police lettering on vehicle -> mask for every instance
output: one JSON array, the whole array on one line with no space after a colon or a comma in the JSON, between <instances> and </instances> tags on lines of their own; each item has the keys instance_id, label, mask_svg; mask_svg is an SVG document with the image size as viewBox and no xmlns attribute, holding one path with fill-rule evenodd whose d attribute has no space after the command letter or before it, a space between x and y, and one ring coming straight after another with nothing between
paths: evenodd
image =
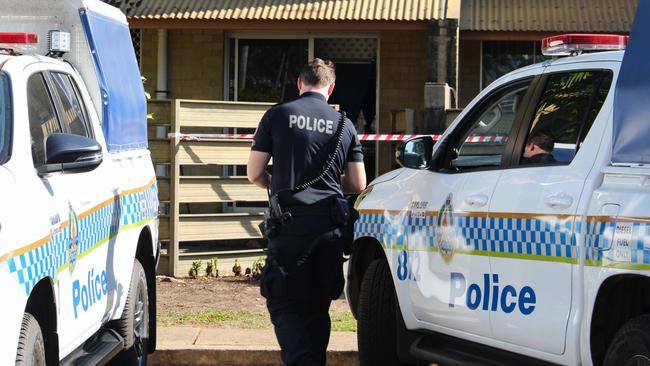
<instances>
[{"instance_id":1,"label":"police lettering on vehicle","mask_svg":"<svg viewBox=\"0 0 650 366\"><path fill-rule=\"evenodd\" d=\"M91 307L102 299L102 297L106 295L108 291L108 284L105 271L104 270L100 273L95 273L93 268L87 274L86 281L81 284L79 280L75 280L72 285L73 308L75 319L78 318L80 304L82 309L85 313Z\"/></svg>"},{"instance_id":2,"label":"police lettering on vehicle","mask_svg":"<svg viewBox=\"0 0 650 366\"><path fill-rule=\"evenodd\" d=\"M449 308L453 308L456 304L456 300L465 297L465 304L468 309L475 310L479 309L485 311L498 311L499 309L505 313L511 313L517 308L522 315L530 315L535 309L536 300L537 302L535 291L529 286L524 286L518 291L511 285L507 285L500 289L499 284L499 274L483 274L484 283L482 289L480 284L473 283L468 286L465 277L462 273L455 272L451 272L450 277Z\"/></svg>"}]
</instances>

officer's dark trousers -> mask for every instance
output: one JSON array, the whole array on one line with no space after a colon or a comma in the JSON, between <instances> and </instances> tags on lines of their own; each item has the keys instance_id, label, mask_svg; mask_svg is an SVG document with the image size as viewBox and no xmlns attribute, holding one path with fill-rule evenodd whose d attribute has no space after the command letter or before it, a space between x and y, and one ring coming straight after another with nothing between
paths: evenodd
<instances>
[{"instance_id":1,"label":"officer's dark trousers","mask_svg":"<svg viewBox=\"0 0 650 366\"><path fill-rule=\"evenodd\" d=\"M283 227L279 236L269 240L269 254L276 260L268 261L261 280L262 292L266 291L267 305L277 338L281 347L282 361L289 366L326 365L326 351L329 340L331 324L328 311L332 300L340 295L343 286L341 230L335 227L328 215L302 215L294 218L293 222ZM277 265L286 270L286 275L277 270Z\"/></svg>"}]
</instances>

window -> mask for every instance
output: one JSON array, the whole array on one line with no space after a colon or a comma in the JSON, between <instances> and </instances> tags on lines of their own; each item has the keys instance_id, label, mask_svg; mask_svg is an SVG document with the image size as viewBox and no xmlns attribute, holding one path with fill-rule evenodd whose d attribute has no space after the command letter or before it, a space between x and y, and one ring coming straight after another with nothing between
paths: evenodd
<instances>
[{"instance_id":1,"label":"window","mask_svg":"<svg viewBox=\"0 0 650 366\"><path fill-rule=\"evenodd\" d=\"M592 71L581 71L551 74L546 81L543 92L533 115L520 163L525 164L552 163L568 164L573 158L592 125L602 106L609 91L612 81L612 72L607 70L594 70Z\"/></svg>"},{"instance_id":2,"label":"window","mask_svg":"<svg viewBox=\"0 0 650 366\"><path fill-rule=\"evenodd\" d=\"M88 137L92 137L91 130L86 115L85 111L80 101L79 93L70 76L62 73L52 72L51 75L53 83L53 94L58 97L59 105L59 117L64 132Z\"/></svg>"},{"instance_id":3,"label":"window","mask_svg":"<svg viewBox=\"0 0 650 366\"><path fill-rule=\"evenodd\" d=\"M8 75L0 71L0 164L7 161L10 153L11 136L12 106L11 92Z\"/></svg>"},{"instance_id":4,"label":"window","mask_svg":"<svg viewBox=\"0 0 650 366\"><path fill-rule=\"evenodd\" d=\"M308 52L308 40L283 40L261 39L236 39L230 43L236 50L236 60L231 59L231 64L237 71L231 69L229 73L231 89L235 91L234 99L240 101L271 102L286 102L298 97L297 82L297 77L301 67L306 63Z\"/></svg>"},{"instance_id":5,"label":"window","mask_svg":"<svg viewBox=\"0 0 650 366\"><path fill-rule=\"evenodd\" d=\"M476 113L472 113L460 127L459 133L451 136L451 140L457 142L450 155L447 159L446 169L454 171L461 171L482 168L500 167L502 158L506 148L508 138L513 128L516 117L521 110L522 102L530 84L530 80L523 80L515 83L498 91L485 99L478 108Z\"/></svg>"},{"instance_id":6,"label":"window","mask_svg":"<svg viewBox=\"0 0 650 366\"><path fill-rule=\"evenodd\" d=\"M50 134L63 132L55 113L54 107L46 86L43 74L38 73L33 75L28 79L27 86L28 110L31 139L32 155L34 167L42 166L45 162L44 150L45 140Z\"/></svg>"}]
</instances>

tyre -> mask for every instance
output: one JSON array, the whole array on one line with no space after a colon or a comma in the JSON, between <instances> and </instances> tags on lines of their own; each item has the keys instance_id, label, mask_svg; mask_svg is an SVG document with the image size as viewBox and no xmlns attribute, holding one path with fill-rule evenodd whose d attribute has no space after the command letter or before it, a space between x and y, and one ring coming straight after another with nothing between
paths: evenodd
<instances>
[{"instance_id":1,"label":"tyre","mask_svg":"<svg viewBox=\"0 0 650 366\"><path fill-rule=\"evenodd\" d=\"M404 365L399 360L397 352L397 309L395 291L388 264L385 260L379 259L371 262L364 275L360 290L358 310L358 352L361 366L387 366Z\"/></svg>"},{"instance_id":2,"label":"tyre","mask_svg":"<svg viewBox=\"0 0 650 366\"><path fill-rule=\"evenodd\" d=\"M25 313L22 323L19 339L16 357L16 366L45 366L46 362L44 341L39 323L30 313Z\"/></svg>"},{"instance_id":3,"label":"tyre","mask_svg":"<svg viewBox=\"0 0 650 366\"><path fill-rule=\"evenodd\" d=\"M627 366L650 365L650 315L643 315L632 319L625 323L623 327L617 332L607 351L603 365L608 366Z\"/></svg>"},{"instance_id":4,"label":"tyre","mask_svg":"<svg viewBox=\"0 0 650 366\"><path fill-rule=\"evenodd\" d=\"M149 313L148 292L146 274L140 262L136 259L134 263L128 295L123 313L120 319L115 320L111 325L124 339L125 345L125 349L116 359L112 364L119 365L146 365L148 349L149 327Z\"/></svg>"}]
</instances>

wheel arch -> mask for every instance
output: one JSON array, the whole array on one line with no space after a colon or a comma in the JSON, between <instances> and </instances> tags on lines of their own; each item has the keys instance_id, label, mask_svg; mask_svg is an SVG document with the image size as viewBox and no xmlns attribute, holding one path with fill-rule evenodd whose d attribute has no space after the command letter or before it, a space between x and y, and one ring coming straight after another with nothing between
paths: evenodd
<instances>
[{"instance_id":1,"label":"wheel arch","mask_svg":"<svg viewBox=\"0 0 650 366\"><path fill-rule=\"evenodd\" d=\"M366 270L372 261L379 258L386 258L383 248L379 241L373 237L362 237L355 240L352 248L352 252L348 266L347 281L347 298L351 310L356 319L361 284Z\"/></svg>"},{"instance_id":2,"label":"wheel arch","mask_svg":"<svg viewBox=\"0 0 650 366\"><path fill-rule=\"evenodd\" d=\"M38 282L32 290L27 301L25 308L25 312L31 314L39 323L43 337L46 355L47 364L57 364L59 361L59 348L58 331L57 306L55 300L53 279L49 277L45 277Z\"/></svg>"},{"instance_id":3,"label":"wheel arch","mask_svg":"<svg viewBox=\"0 0 650 366\"><path fill-rule=\"evenodd\" d=\"M153 353L156 348L156 283L155 279L156 263L156 253L154 253L152 230L145 226L141 232L138 240L138 244L136 252L136 258L144 268L147 281L147 290L149 302L149 307L148 311L149 317L149 333L148 352Z\"/></svg>"},{"instance_id":4,"label":"wheel arch","mask_svg":"<svg viewBox=\"0 0 650 366\"><path fill-rule=\"evenodd\" d=\"M616 333L627 321L640 315L650 313L650 277L637 274L616 274L608 278L600 285L593 307L590 328L590 348L593 365L601 365L608 349Z\"/></svg>"}]
</instances>

